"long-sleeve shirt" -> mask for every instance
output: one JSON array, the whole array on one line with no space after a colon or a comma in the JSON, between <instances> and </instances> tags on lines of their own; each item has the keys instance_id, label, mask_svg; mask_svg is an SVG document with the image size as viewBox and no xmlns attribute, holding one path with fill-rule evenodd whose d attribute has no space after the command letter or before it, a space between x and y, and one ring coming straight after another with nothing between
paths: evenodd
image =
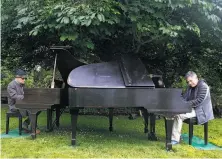
<instances>
[{"instance_id":1,"label":"long-sleeve shirt","mask_svg":"<svg viewBox=\"0 0 222 159\"><path fill-rule=\"evenodd\" d=\"M200 103L202 103L205 98L207 95L207 87L209 87L205 84L202 83L205 83L204 80L199 80L199 81L196 87L195 88L189 87L186 92L183 96L184 99L190 103L193 107L197 107Z\"/></svg>"},{"instance_id":2,"label":"long-sleeve shirt","mask_svg":"<svg viewBox=\"0 0 222 159\"><path fill-rule=\"evenodd\" d=\"M11 110L12 108L16 108L15 106L16 100L22 100L24 97L23 85L19 83L15 80L11 81L8 85L7 89L8 95L8 101L9 109Z\"/></svg>"},{"instance_id":3,"label":"long-sleeve shirt","mask_svg":"<svg viewBox=\"0 0 222 159\"><path fill-rule=\"evenodd\" d=\"M207 122L210 120L214 119L214 117L212 105L211 99L209 86L203 81L205 80L199 80L198 84L197 85L193 91L190 91L193 89L190 87L188 88L183 97L186 101L192 105L195 110L197 116L198 122L198 124L202 124Z\"/></svg>"}]
</instances>

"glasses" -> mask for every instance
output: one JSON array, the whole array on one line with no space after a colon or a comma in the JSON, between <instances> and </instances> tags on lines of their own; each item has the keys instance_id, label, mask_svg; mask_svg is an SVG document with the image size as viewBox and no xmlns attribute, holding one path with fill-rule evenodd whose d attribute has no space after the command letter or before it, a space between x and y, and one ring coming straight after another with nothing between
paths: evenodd
<instances>
[{"instance_id":1,"label":"glasses","mask_svg":"<svg viewBox=\"0 0 222 159\"><path fill-rule=\"evenodd\" d=\"M21 78L22 80L26 80L28 78Z\"/></svg>"}]
</instances>

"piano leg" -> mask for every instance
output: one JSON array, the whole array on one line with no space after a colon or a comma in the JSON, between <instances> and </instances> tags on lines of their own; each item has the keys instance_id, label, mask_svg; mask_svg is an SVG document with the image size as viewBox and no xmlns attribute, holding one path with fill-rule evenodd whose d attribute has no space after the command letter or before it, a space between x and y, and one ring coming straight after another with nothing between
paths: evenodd
<instances>
[{"instance_id":1,"label":"piano leg","mask_svg":"<svg viewBox=\"0 0 222 159\"><path fill-rule=\"evenodd\" d=\"M60 125L59 118L60 120L60 108L61 110L60 106L57 106L56 109L56 126L59 127Z\"/></svg>"},{"instance_id":2,"label":"piano leg","mask_svg":"<svg viewBox=\"0 0 222 159\"><path fill-rule=\"evenodd\" d=\"M150 118L150 133L148 135L148 139L153 141L157 141L157 138L155 132L155 126L156 116L152 113L149 114Z\"/></svg>"},{"instance_id":3,"label":"piano leg","mask_svg":"<svg viewBox=\"0 0 222 159\"><path fill-rule=\"evenodd\" d=\"M165 118L165 124L166 138L166 150L168 151L172 150L171 138L172 134L172 130L173 126L174 118Z\"/></svg>"},{"instance_id":4,"label":"piano leg","mask_svg":"<svg viewBox=\"0 0 222 159\"><path fill-rule=\"evenodd\" d=\"M32 110L34 109L30 110L26 110L29 112L29 116L31 121L31 133L32 139L35 139L36 137L36 133L37 121L37 117L40 113L42 111L36 110Z\"/></svg>"},{"instance_id":5,"label":"piano leg","mask_svg":"<svg viewBox=\"0 0 222 159\"><path fill-rule=\"evenodd\" d=\"M46 130L47 132L52 131L52 109L47 109L47 129Z\"/></svg>"},{"instance_id":6,"label":"piano leg","mask_svg":"<svg viewBox=\"0 0 222 159\"><path fill-rule=\"evenodd\" d=\"M55 128L55 124L58 128L60 125L60 117L64 111L65 111L66 107L62 105L56 104L57 105L53 105L51 108L52 113L54 109L56 113L55 112L56 116L54 121L53 122L52 118L51 116L52 123L50 129L50 131L53 130L54 126Z\"/></svg>"},{"instance_id":7,"label":"piano leg","mask_svg":"<svg viewBox=\"0 0 222 159\"><path fill-rule=\"evenodd\" d=\"M72 134L71 145L76 145L76 137L77 125L77 121L79 110L80 109L70 109L71 118L72 130Z\"/></svg>"},{"instance_id":8,"label":"piano leg","mask_svg":"<svg viewBox=\"0 0 222 159\"><path fill-rule=\"evenodd\" d=\"M149 116L148 115L147 109L144 108L142 109L144 121L144 133L148 133L148 120Z\"/></svg>"},{"instance_id":9,"label":"piano leg","mask_svg":"<svg viewBox=\"0 0 222 159\"><path fill-rule=\"evenodd\" d=\"M113 131L113 125L112 127L113 121L113 108L109 108L109 130L110 132Z\"/></svg>"}]
</instances>

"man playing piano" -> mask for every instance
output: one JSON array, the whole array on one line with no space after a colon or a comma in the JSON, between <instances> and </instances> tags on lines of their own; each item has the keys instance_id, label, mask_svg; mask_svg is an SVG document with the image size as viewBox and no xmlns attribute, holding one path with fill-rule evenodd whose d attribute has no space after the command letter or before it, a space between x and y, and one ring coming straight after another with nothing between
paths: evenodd
<instances>
[{"instance_id":1,"label":"man playing piano","mask_svg":"<svg viewBox=\"0 0 222 159\"><path fill-rule=\"evenodd\" d=\"M16 102L16 100L20 100L24 99L24 93L23 89L25 82L26 78L26 74L24 70L18 69L16 72L15 79L9 83L7 88L8 96L8 100L9 110L12 112L20 112L23 117L28 117L23 123L23 129L27 132L29 132L30 131L29 126L30 124L30 120L28 112L25 110L20 110L15 106ZM36 130L36 133L38 134L41 132L38 130Z\"/></svg>"},{"instance_id":2,"label":"man playing piano","mask_svg":"<svg viewBox=\"0 0 222 159\"><path fill-rule=\"evenodd\" d=\"M188 88L186 91L183 95L183 99L189 103L193 108L192 107L192 112L184 114L180 114L175 117L174 123L172 131L171 143L174 144L178 144L180 140L181 132L182 128L183 120L194 117L197 117L198 124L202 124L205 123L210 120L214 119L213 111L212 106L210 92L209 87L205 82L204 80L199 80L195 72L189 71L185 76L186 80L188 84Z\"/></svg>"}]
</instances>

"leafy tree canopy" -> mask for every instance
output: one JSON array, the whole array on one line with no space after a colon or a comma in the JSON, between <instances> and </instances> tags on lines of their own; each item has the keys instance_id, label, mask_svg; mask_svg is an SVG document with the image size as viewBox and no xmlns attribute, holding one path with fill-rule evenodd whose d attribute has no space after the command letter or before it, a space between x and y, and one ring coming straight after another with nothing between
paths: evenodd
<instances>
[{"instance_id":1,"label":"leafy tree canopy","mask_svg":"<svg viewBox=\"0 0 222 159\"><path fill-rule=\"evenodd\" d=\"M74 55L89 62L108 61L115 58L121 54L137 55L144 61L152 73L163 74L167 86L171 86L179 77L189 70L194 70L202 76L206 78L213 87L215 91L221 91L222 87L222 16L222 2L219 0L115 0L22 0L3 0L2 5L2 55L4 59L1 64L11 66L12 62L18 65L25 65L31 68L36 64L48 66L52 64L53 60L48 48L53 45L72 45Z\"/></svg>"}]
</instances>

